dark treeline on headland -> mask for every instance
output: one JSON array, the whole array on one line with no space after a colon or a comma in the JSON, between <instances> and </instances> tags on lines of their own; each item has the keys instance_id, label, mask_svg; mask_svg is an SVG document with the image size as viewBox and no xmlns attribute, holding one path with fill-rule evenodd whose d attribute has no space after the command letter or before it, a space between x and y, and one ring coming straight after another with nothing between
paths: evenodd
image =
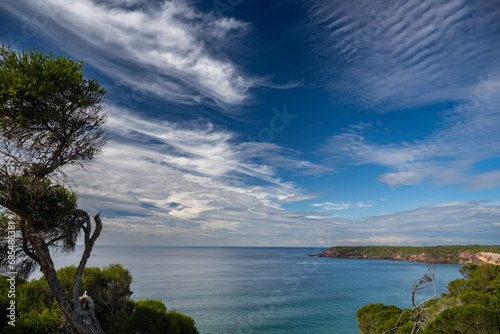
<instances>
[{"instance_id":1,"label":"dark treeline on headland","mask_svg":"<svg viewBox=\"0 0 500 334\"><path fill-rule=\"evenodd\" d=\"M426 246L422 247L404 246L342 246L332 247L326 250L321 254L316 254L313 256L324 257L347 258L389 259L422 262L451 263L460 263L464 264L468 263L483 264L489 263L496 264L500 264L500 246L468 245L453 245L449 246Z\"/></svg>"}]
</instances>

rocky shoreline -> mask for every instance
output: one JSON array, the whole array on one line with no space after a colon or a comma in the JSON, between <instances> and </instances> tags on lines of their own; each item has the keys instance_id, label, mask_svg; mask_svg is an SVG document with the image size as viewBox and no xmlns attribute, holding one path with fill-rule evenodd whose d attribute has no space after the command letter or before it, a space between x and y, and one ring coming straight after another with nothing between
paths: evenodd
<instances>
[{"instance_id":1,"label":"rocky shoreline","mask_svg":"<svg viewBox=\"0 0 500 334\"><path fill-rule=\"evenodd\" d=\"M320 254L313 254L310 256L319 257L342 258L371 259L386 259L413 262L443 263L454 264L466 264L473 263L478 265L491 264L500 265L500 254L488 252L463 252L458 254L458 256L443 258L434 258L425 253L403 255L398 253L393 253L381 255L373 255L365 253L347 252L340 252L335 250L338 248L331 248L326 250L325 250Z\"/></svg>"}]
</instances>

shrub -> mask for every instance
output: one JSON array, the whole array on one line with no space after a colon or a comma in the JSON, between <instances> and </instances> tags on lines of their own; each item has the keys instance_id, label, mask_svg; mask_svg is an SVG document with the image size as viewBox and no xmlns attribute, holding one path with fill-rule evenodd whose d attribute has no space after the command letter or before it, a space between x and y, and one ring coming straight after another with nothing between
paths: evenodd
<instances>
[{"instance_id":1,"label":"shrub","mask_svg":"<svg viewBox=\"0 0 500 334\"><path fill-rule=\"evenodd\" d=\"M359 331L363 334L372 333L383 333L395 327L401 327L396 331L391 332L393 333L406 333L407 327L411 325L411 316L409 312L392 305L386 306L380 302L376 304L371 304L361 307L356 313Z\"/></svg>"},{"instance_id":2,"label":"shrub","mask_svg":"<svg viewBox=\"0 0 500 334\"><path fill-rule=\"evenodd\" d=\"M133 324L132 320L129 315L125 312L121 312L114 314L110 315L101 325L105 332L109 334L134 334L136 333L134 324Z\"/></svg>"},{"instance_id":3,"label":"shrub","mask_svg":"<svg viewBox=\"0 0 500 334\"><path fill-rule=\"evenodd\" d=\"M175 310L172 310L167 313L167 319L169 324L168 333L171 334L200 334L195 326L195 321L190 317Z\"/></svg>"},{"instance_id":4,"label":"shrub","mask_svg":"<svg viewBox=\"0 0 500 334\"><path fill-rule=\"evenodd\" d=\"M463 334L496 334L500 333L500 321L499 314L490 308L480 305L466 305L464 306L455 306L444 311L431 323L424 329L423 334L448 334L452 333Z\"/></svg>"},{"instance_id":5,"label":"shrub","mask_svg":"<svg viewBox=\"0 0 500 334\"><path fill-rule=\"evenodd\" d=\"M448 294L441 294L440 298L429 301L425 306L426 310L422 333L429 334L442 334L446 333L457 334L500 334L500 266L491 264L480 266L469 264L462 267L460 271L466 278L453 280L448 285ZM385 306L381 304L370 304L364 306L357 311L358 327L362 333L382 333L396 327L399 315L402 315L397 329L390 333L409 333L413 324L411 317L410 310L401 310L394 306Z\"/></svg>"},{"instance_id":6,"label":"shrub","mask_svg":"<svg viewBox=\"0 0 500 334\"><path fill-rule=\"evenodd\" d=\"M23 334L27 333L34 334L43 334L56 332L62 328L64 323L61 312L57 309L44 309L40 311L35 309L25 312L21 312L15 322L15 326L6 325L1 332L3 334Z\"/></svg>"},{"instance_id":7,"label":"shrub","mask_svg":"<svg viewBox=\"0 0 500 334\"><path fill-rule=\"evenodd\" d=\"M131 319L134 325L135 329L141 333L157 333L166 332L166 328L168 327L168 324L166 316L166 308L164 304L160 301L148 299L146 300L142 300L135 303L136 308L133 312Z\"/></svg>"},{"instance_id":8,"label":"shrub","mask_svg":"<svg viewBox=\"0 0 500 334\"><path fill-rule=\"evenodd\" d=\"M195 322L192 318L174 310L168 311L164 303L158 300L148 299L135 302L129 302L133 305L133 309L129 314L122 312L109 316L103 326L104 330L109 334L131 334L140 333L144 334L155 333L182 334L200 334L196 328Z\"/></svg>"},{"instance_id":9,"label":"shrub","mask_svg":"<svg viewBox=\"0 0 500 334\"><path fill-rule=\"evenodd\" d=\"M129 271L119 264L112 264L104 268L90 267L84 269L80 286L80 295L85 291L94 300L96 315L106 333L127 334L134 334L138 333L149 334L161 333L170 334L200 334L197 330L193 319L174 310L168 311L165 305L160 300L143 300L135 302L129 300L131 295L130 286L132 279ZM45 277L28 282L20 281L16 284L16 314L15 327L7 324L6 312L8 304L7 293L9 285L6 277L0 275L0 306L3 317L0 329L0 334L16 334L20 333L45 334L63 331L64 321L60 310L48 287ZM58 270L57 274L60 281L67 293L71 293L76 267L70 266Z\"/></svg>"},{"instance_id":10,"label":"shrub","mask_svg":"<svg viewBox=\"0 0 500 334\"><path fill-rule=\"evenodd\" d=\"M111 315L125 310L128 304L129 299L132 294L130 290L130 285L132 281L132 277L129 271L120 264L111 264L102 268L96 267L89 267L84 269L79 289L80 296L86 291L89 296L94 300L96 316L101 321ZM71 295L72 284L76 270L76 266L69 266L58 270L57 275L66 292Z\"/></svg>"},{"instance_id":11,"label":"shrub","mask_svg":"<svg viewBox=\"0 0 500 334\"><path fill-rule=\"evenodd\" d=\"M468 305L475 304L484 306L489 307L493 298L491 294L488 294L483 292L466 290L459 294L458 298L464 305Z\"/></svg>"}]
</instances>

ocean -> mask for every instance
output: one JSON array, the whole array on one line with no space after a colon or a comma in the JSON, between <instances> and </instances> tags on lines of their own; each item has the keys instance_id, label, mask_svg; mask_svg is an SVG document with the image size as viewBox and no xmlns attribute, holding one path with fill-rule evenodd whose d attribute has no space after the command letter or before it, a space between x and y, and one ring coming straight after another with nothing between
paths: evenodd
<instances>
[{"instance_id":1,"label":"ocean","mask_svg":"<svg viewBox=\"0 0 500 334\"><path fill-rule=\"evenodd\" d=\"M132 272L133 280L131 288L134 300L151 298L162 300L169 309L175 309L192 317L196 322L197 327L202 334L221 334L230 333L243 334L258 333L303 334L347 334L358 333L355 313L361 306L371 303L391 304L400 307L411 307L411 286L419 275L427 272L425 264L385 260L319 258L307 256L314 253L320 253L323 249L311 248L211 247L99 246L95 246L88 265L101 267L113 263L120 263ZM438 294L446 292L447 282L460 277L460 265L436 264L435 271ZM78 263L83 248L79 247L73 255L55 257L56 267ZM421 295L420 301L426 297Z\"/></svg>"}]
</instances>

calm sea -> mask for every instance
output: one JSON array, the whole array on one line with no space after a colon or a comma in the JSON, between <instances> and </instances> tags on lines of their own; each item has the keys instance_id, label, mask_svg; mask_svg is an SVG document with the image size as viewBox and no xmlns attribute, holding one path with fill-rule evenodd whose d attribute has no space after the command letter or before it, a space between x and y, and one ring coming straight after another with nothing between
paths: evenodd
<instances>
[{"instance_id":1,"label":"calm sea","mask_svg":"<svg viewBox=\"0 0 500 334\"><path fill-rule=\"evenodd\" d=\"M103 266L112 263L122 263L133 275L132 291L134 300L152 298L162 300L169 309L175 309L194 318L201 334L248 333L317 334L358 333L355 313L357 309L366 304L379 302L404 307L410 307L411 284L427 271L424 264L385 260L372 260L317 258L307 256L322 251L316 248L256 248L222 247L160 247L138 246L95 246L88 266ZM446 285L450 280L461 277L458 265L436 265L436 280L439 294L446 291ZM65 257L58 257L55 262L58 267L78 263L78 256L73 255ZM76 252L81 255L81 247Z\"/></svg>"}]
</instances>

